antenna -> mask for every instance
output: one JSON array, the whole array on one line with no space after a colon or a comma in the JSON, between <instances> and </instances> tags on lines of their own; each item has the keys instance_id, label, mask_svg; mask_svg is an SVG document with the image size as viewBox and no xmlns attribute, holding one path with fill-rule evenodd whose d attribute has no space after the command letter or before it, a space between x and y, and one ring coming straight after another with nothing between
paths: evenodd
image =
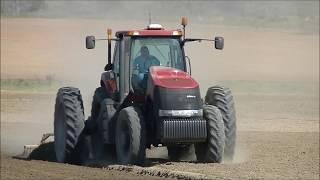
<instances>
[{"instance_id":1,"label":"antenna","mask_svg":"<svg viewBox=\"0 0 320 180\"><path fill-rule=\"evenodd\" d=\"M183 25L183 37L185 40L185 28L188 23L187 17L182 17L181 22L182 27Z\"/></svg>"},{"instance_id":2,"label":"antenna","mask_svg":"<svg viewBox=\"0 0 320 180\"><path fill-rule=\"evenodd\" d=\"M148 12L149 20L149 26L151 23L151 14L152 13Z\"/></svg>"}]
</instances>

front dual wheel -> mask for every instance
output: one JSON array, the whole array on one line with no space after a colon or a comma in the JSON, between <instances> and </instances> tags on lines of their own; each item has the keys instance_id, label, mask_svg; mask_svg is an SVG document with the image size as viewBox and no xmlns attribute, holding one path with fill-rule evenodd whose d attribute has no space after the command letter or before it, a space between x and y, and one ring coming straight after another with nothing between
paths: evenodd
<instances>
[{"instance_id":1,"label":"front dual wheel","mask_svg":"<svg viewBox=\"0 0 320 180\"><path fill-rule=\"evenodd\" d=\"M210 105L205 105L203 111L204 109L204 116L207 121L207 138L206 142L203 143L199 143L195 144L195 152L196 154L197 160L201 162L218 163L222 162L224 151L225 137L224 124L222 116L220 111L217 107Z\"/></svg>"},{"instance_id":2,"label":"front dual wheel","mask_svg":"<svg viewBox=\"0 0 320 180\"><path fill-rule=\"evenodd\" d=\"M216 107L220 110L224 124L225 138L224 159L227 160L232 160L234 156L236 143L236 115L234 99L231 90L228 88L223 87L219 86L213 86L208 89L205 99L206 104L212 105Z\"/></svg>"},{"instance_id":3,"label":"front dual wheel","mask_svg":"<svg viewBox=\"0 0 320 180\"><path fill-rule=\"evenodd\" d=\"M130 164L143 165L145 160L146 136L145 129L145 125L141 111L138 107L134 107L130 106L121 110L119 114L116 126L116 139L115 137L117 159L119 164Z\"/></svg>"}]
</instances>

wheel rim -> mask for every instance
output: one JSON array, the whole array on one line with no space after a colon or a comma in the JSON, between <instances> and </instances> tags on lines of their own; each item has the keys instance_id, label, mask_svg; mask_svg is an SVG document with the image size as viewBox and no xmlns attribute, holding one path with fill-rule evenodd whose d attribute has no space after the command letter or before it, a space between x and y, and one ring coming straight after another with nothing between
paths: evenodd
<instances>
[{"instance_id":1,"label":"wheel rim","mask_svg":"<svg viewBox=\"0 0 320 180\"><path fill-rule=\"evenodd\" d=\"M65 118L64 120L61 104L60 104L58 109L56 113L57 113L57 116L54 122L54 141L56 157L58 162L64 162L65 158L66 137L66 129Z\"/></svg>"}]
</instances>

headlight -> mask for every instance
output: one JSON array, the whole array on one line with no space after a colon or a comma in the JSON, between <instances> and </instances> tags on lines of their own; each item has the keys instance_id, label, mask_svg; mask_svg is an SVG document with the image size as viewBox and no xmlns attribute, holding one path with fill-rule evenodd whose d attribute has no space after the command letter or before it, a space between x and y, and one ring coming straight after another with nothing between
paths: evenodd
<instances>
[{"instance_id":1,"label":"headlight","mask_svg":"<svg viewBox=\"0 0 320 180\"><path fill-rule=\"evenodd\" d=\"M173 117L171 116L178 117L188 117L199 116L203 116L203 110L201 109L199 110L159 110L159 116L162 117L166 116L169 117Z\"/></svg>"}]
</instances>

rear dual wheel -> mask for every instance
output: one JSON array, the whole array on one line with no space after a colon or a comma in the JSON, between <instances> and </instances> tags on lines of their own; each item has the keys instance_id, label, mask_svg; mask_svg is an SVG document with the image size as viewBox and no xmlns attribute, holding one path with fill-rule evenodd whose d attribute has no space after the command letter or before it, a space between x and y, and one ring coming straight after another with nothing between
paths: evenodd
<instances>
[{"instance_id":1,"label":"rear dual wheel","mask_svg":"<svg viewBox=\"0 0 320 180\"><path fill-rule=\"evenodd\" d=\"M55 107L54 118L54 146L56 158L57 162L61 162L78 163L81 161L82 154L86 150L82 150L83 146L82 132L84 128L84 124L85 120L84 113L82 98L79 89L71 87L63 87L65 88L60 88L57 94Z\"/></svg>"},{"instance_id":2,"label":"rear dual wheel","mask_svg":"<svg viewBox=\"0 0 320 180\"><path fill-rule=\"evenodd\" d=\"M105 154L104 155L106 148L104 147L108 147L113 149L112 145L105 145L104 141L103 128L103 121L106 121L108 117L109 119L108 113L110 113L110 111L107 106L103 106L103 101L108 97L106 89L103 87L99 87L95 90L92 103L91 116L90 120L92 124L91 129L92 129L90 135L91 140L91 144L93 159L94 159L98 160L103 158Z\"/></svg>"}]
</instances>

